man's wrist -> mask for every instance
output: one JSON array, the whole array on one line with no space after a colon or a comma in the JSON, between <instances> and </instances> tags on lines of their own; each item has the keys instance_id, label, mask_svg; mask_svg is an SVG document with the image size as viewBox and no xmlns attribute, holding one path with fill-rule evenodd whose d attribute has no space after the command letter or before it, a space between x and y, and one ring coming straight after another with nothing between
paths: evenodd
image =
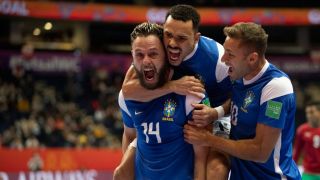
<instances>
[{"instance_id":1,"label":"man's wrist","mask_svg":"<svg viewBox=\"0 0 320 180\"><path fill-rule=\"evenodd\" d=\"M217 119L219 119L223 117L224 117L225 113L223 106L219 106L214 108L217 112Z\"/></svg>"}]
</instances>

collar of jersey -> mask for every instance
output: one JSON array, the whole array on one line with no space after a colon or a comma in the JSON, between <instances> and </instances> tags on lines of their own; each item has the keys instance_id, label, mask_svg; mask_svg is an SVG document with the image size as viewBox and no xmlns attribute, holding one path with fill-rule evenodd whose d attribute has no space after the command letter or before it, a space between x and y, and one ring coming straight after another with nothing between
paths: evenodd
<instances>
[{"instance_id":1,"label":"collar of jersey","mask_svg":"<svg viewBox=\"0 0 320 180\"><path fill-rule=\"evenodd\" d=\"M195 45L195 46L192 52L183 59L183 61L185 61L191 58L195 53L198 47L198 41Z\"/></svg>"},{"instance_id":2,"label":"collar of jersey","mask_svg":"<svg viewBox=\"0 0 320 180\"><path fill-rule=\"evenodd\" d=\"M250 84L254 82L260 78L262 76L269 66L269 62L267 60L266 62L262 69L261 70L256 76L249 80L245 80L243 77L243 84L246 85Z\"/></svg>"}]
</instances>

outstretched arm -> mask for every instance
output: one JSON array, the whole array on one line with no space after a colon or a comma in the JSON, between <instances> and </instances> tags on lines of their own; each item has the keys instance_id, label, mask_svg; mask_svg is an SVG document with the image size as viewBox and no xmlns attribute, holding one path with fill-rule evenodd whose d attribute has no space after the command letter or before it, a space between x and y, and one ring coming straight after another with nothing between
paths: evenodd
<instances>
[{"instance_id":1,"label":"outstretched arm","mask_svg":"<svg viewBox=\"0 0 320 180\"><path fill-rule=\"evenodd\" d=\"M126 100L134 100L143 102L147 102L151 100L162 96L166 94L174 92L178 94L185 95L189 94L190 95L194 95L200 97L201 97L200 93L202 93L205 91L203 86L199 80L192 76L186 76L178 80L175 80L169 81L163 86L159 88L152 90L148 90L141 86L133 66L131 66L126 74L122 87L123 94Z\"/></svg>"},{"instance_id":2,"label":"outstretched arm","mask_svg":"<svg viewBox=\"0 0 320 180\"><path fill-rule=\"evenodd\" d=\"M213 147L218 150L226 153L238 158L258 162L263 162L267 161L272 151L273 150L278 139L280 137L281 129L277 128L273 128L273 127L258 123L256 129L256 135L253 139L233 140L223 138L213 135L205 130L186 124L184 130L184 136L186 141L192 144L197 145Z\"/></svg>"}]
</instances>

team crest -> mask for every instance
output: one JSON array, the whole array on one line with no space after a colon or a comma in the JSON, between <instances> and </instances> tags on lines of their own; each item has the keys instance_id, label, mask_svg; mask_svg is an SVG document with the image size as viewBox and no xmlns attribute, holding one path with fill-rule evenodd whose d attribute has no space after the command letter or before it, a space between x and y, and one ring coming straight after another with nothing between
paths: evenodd
<instances>
[{"instance_id":1,"label":"team crest","mask_svg":"<svg viewBox=\"0 0 320 180\"><path fill-rule=\"evenodd\" d=\"M253 101L255 96L253 92L252 91L248 91L245 98L243 102L243 105L241 106L241 110L247 113L247 109L246 109Z\"/></svg>"},{"instance_id":2,"label":"team crest","mask_svg":"<svg viewBox=\"0 0 320 180\"><path fill-rule=\"evenodd\" d=\"M164 108L163 112L164 118L163 116L162 120L167 121L173 121L173 120L172 116L174 115L176 108L176 102L171 99L167 99L164 104Z\"/></svg>"}]
</instances>

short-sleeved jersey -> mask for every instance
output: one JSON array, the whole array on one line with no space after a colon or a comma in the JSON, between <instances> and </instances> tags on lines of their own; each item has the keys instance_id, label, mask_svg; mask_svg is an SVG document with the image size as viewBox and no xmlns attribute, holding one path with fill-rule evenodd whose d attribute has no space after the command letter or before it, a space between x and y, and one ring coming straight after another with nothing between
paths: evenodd
<instances>
[{"instance_id":1,"label":"short-sleeved jersey","mask_svg":"<svg viewBox=\"0 0 320 180\"><path fill-rule=\"evenodd\" d=\"M258 123L281 129L281 133L277 142L269 158L265 163L261 163L244 160L234 157L232 157L231 168L231 174L230 179L243 179L247 180L254 179L301 179L299 171L292 157L292 141L294 136L295 101L295 97L291 82L288 76L271 64L267 62L259 73L252 79L248 81L242 79L233 82L231 120L231 130L230 139L236 140L247 139L252 139L255 137L256 127Z\"/></svg>"},{"instance_id":2,"label":"short-sleeved jersey","mask_svg":"<svg viewBox=\"0 0 320 180\"><path fill-rule=\"evenodd\" d=\"M320 128L315 128L311 127L308 123L305 123L298 127L298 128L296 132L296 136L295 140L294 147L293 159L297 162L302 154L303 152L303 164L304 172L315 174L320 174Z\"/></svg>"},{"instance_id":3,"label":"short-sleeved jersey","mask_svg":"<svg viewBox=\"0 0 320 180\"><path fill-rule=\"evenodd\" d=\"M124 125L130 128L136 128L137 132L137 147L135 163L135 171L136 179L193 179L194 159L194 153L192 145L184 141L183 127L188 121L193 109L190 103L198 103L202 100L191 96L184 96L171 93L155 99L149 102L141 102L125 100L124 99L121 91L119 97L119 103L122 113Z\"/></svg>"},{"instance_id":4,"label":"short-sleeved jersey","mask_svg":"<svg viewBox=\"0 0 320 180\"><path fill-rule=\"evenodd\" d=\"M214 107L218 106L224 103L228 98L231 91L231 83L230 79L228 75L228 67L220 60L224 53L224 49L222 45L210 38L203 36L201 36L192 53L187 56L179 66L175 68L174 79L182 78L182 76L189 75L197 76L199 78L204 82L206 91L210 100L211 106Z\"/></svg>"}]
</instances>

